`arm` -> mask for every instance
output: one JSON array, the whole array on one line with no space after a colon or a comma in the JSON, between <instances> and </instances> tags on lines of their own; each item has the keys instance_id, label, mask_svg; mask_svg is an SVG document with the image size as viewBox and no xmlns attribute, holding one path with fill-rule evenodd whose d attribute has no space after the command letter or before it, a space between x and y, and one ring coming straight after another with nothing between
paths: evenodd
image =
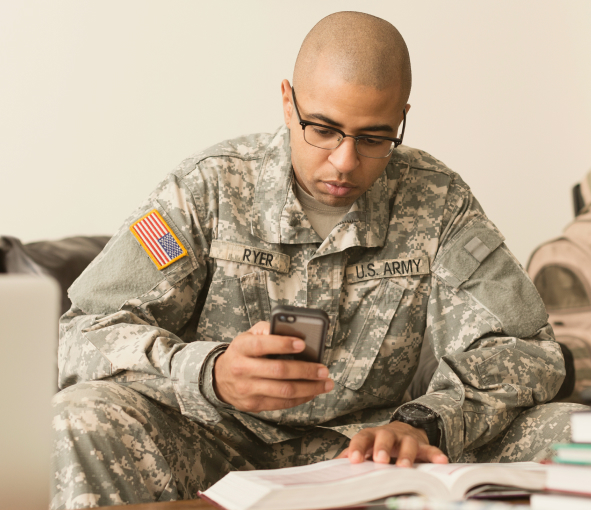
<instances>
[{"instance_id":1,"label":"arm","mask_svg":"<svg viewBox=\"0 0 591 510\"><path fill-rule=\"evenodd\" d=\"M303 349L300 340L269 336L267 331L236 332L238 337L231 344L201 340L195 333L211 275L207 256L216 222L215 206L204 211L203 204L217 204L217 197L208 196L204 185L198 202L183 181L173 174L160 186L143 206L133 214L109 244L70 289L73 308L62 317L59 353L59 383L62 388L81 381L110 380L130 387L198 421L216 422L222 419L216 409L227 404L241 410L252 411L278 409L299 405L333 388L326 367L319 364L265 359L267 353L292 353ZM130 225L153 209L157 209L188 254L160 270L130 231ZM214 393L214 364L219 393ZM260 342L260 334L268 335L264 342Z\"/></svg>"},{"instance_id":2,"label":"arm","mask_svg":"<svg viewBox=\"0 0 591 510\"><path fill-rule=\"evenodd\" d=\"M563 360L559 346L554 340L543 304L528 276L503 243L503 237L486 217L467 187L457 181L450 188L439 248L432 266L432 284L427 313L426 337L432 344L439 363L427 393L412 402L425 406L437 414L441 437L439 448L455 462L464 451L484 445L505 429L521 410L550 400L558 390L565 374ZM374 442L378 433L388 435L385 445L394 445L392 455L407 434L394 431L394 423L374 429L370 440L353 439L350 446L363 453L368 446L373 444L374 459L379 449ZM417 452L420 458L433 460L438 453L428 449L425 442L417 441L407 457L411 462Z\"/></svg>"},{"instance_id":3,"label":"arm","mask_svg":"<svg viewBox=\"0 0 591 510\"><path fill-rule=\"evenodd\" d=\"M198 316L208 285L208 248L215 221L215 211L208 213L199 209L193 195L180 178L172 173L127 221L102 252L71 287L69 293L74 307L61 318L58 360L60 388L90 380L110 380L127 385L195 419L210 421L219 421L219 414L200 392L204 376L203 370L205 359L228 345L215 342L194 342ZM160 271L129 229L130 225L153 209L157 210L187 251L187 255Z\"/></svg>"},{"instance_id":4,"label":"arm","mask_svg":"<svg viewBox=\"0 0 591 510\"><path fill-rule=\"evenodd\" d=\"M433 281L429 303L426 333L440 362L427 394L414 401L436 411L442 433L441 447L453 461L464 451L482 446L502 432L523 409L548 401L556 394L565 375L564 364L559 345L555 342L543 303L530 279L503 242L503 237L486 217L468 189L457 183L451 190L448 206L449 217L433 267Z\"/></svg>"}]
</instances>

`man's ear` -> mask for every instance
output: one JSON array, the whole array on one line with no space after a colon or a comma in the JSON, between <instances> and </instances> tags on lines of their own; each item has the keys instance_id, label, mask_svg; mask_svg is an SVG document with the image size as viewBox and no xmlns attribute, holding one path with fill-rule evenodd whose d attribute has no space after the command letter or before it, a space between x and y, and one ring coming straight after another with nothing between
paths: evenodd
<instances>
[{"instance_id":1,"label":"man's ear","mask_svg":"<svg viewBox=\"0 0 591 510\"><path fill-rule=\"evenodd\" d=\"M284 121L288 128L290 127L290 123L293 112L292 95L292 88L288 80L284 79L281 84L282 100L283 105Z\"/></svg>"}]
</instances>

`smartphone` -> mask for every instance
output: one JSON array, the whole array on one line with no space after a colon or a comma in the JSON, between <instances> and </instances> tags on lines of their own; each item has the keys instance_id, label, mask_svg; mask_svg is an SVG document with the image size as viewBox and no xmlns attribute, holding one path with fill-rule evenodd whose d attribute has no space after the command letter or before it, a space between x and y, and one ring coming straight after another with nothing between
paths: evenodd
<instances>
[{"instance_id":1,"label":"smartphone","mask_svg":"<svg viewBox=\"0 0 591 510\"><path fill-rule=\"evenodd\" d=\"M328 316L324 311L317 309L303 307L285 306L275 306L271 312L271 334L276 335L291 336L299 338L305 341L306 345L304 351L295 354L274 356L272 357L283 359L291 359L321 363L323 356L325 342L329 326L329 320Z\"/></svg>"}]
</instances>

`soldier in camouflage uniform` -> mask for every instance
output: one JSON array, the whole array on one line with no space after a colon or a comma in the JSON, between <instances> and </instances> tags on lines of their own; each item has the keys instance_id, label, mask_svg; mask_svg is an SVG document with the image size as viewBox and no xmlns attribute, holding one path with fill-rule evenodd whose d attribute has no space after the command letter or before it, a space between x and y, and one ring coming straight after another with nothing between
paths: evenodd
<instances>
[{"instance_id":1,"label":"soldier in camouflage uniform","mask_svg":"<svg viewBox=\"0 0 591 510\"><path fill-rule=\"evenodd\" d=\"M434 462L499 462L542 459L553 442L568 439L569 404L540 405L555 396L564 377L564 361L535 288L461 178L430 154L393 143L407 106L411 75L404 41L389 23L361 13L338 13L322 20L305 40L293 78L298 100L287 79L282 85L286 125L273 134L259 134L224 142L186 160L158 186L69 290L73 308L62 317L59 356L60 392L55 398L52 509L194 498L230 470L274 468L305 464L347 455L354 463L370 457L381 463L395 456L402 467L418 459ZM301 340L268 335L269 312L275 304L322 308L332 320L322 364L265 358L266 354L291 353L304 349ZM398 421L424 339L429 340L440 363L427 393L413 402L436 413L440 439L430 446L424 431ZM324 236L317 233L301 195L342 213ZM346 133L372 136L340 139L336 148L312 146L309 129L326 138L339 126ZM327 46L337 33L346 58L314 60L310 55ZM409 78L395 80L395 88L381 87L382 73ZM385 143L391 153L374 158L366 155ZM378 64L393 56L394 71Z\"/></svg>"}]
</instances>

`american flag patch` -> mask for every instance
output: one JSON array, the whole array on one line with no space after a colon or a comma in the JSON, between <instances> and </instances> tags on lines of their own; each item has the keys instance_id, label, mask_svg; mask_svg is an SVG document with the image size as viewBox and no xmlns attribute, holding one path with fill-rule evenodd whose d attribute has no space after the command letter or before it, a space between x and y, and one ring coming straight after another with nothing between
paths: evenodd
<instances>
[{"instance_id":1,"label":"american flag patch","mask_svg":"<svg viewBox=\"0 0 591 510\"><path fill-rule=\"evenodd\" d=\"M130 226L131 231L140 243L160 271L179 259L187 255L187 251L156 209L154 209Z\"/></svg>"}]
</instances>

